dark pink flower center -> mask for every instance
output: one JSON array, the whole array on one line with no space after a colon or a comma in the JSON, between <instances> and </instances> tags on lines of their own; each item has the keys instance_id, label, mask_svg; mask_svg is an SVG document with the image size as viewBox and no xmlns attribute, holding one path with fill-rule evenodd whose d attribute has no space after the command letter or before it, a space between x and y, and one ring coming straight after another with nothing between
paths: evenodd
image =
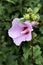
<instances>
[{"instance_id":1,"label":"dark pink flower center","mask_svg":"<svg viewBox=\"0 0 43 65\"><path fill-rule=\"evenodd\" d=\"M29 27L23 27L22 35L23 34L28 34L29 33L28 28Z\"/></svg>"}]
</instances>

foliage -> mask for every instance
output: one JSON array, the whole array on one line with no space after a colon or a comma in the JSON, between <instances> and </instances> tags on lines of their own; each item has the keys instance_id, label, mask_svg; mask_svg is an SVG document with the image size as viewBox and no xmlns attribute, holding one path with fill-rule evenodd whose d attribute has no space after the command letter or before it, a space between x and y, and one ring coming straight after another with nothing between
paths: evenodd
<instances>
[{"instance_id":1,"label":"foliage","mask_svg":"<svg viewBox=\"0 0 43 65\"><path fill-rule=\"evenodd\" d=\"M43 0L24 0L26 1L22 0L0 0L0 65L43 65ZM24 42L20 45L22 46L17 47L13 42L12 40L8 35L8 30L11 26L12 20L17 17L19 18L24 16L26 13L31 13L32 14L32 15L32 19L30 20L34 20L35 19L36 20L37 19L40 24L36 27L34 27L33 36L33 38L31 42L25 42L24 44ZM37 13L40 17L40 19L35 18L38 17L36 15ZM31 10L32 8L32 13L31 12L30 10ZM29 11L29 7L30 9ZM34 17L33 15L34 13Z\"/></svg>"}]
</instances>

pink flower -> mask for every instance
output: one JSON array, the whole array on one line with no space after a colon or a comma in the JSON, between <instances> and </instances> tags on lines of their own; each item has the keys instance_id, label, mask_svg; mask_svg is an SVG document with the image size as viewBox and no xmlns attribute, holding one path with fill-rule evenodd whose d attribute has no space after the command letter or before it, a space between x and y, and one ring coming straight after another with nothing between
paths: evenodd
<instances>
[{"instance_id":1,"label":"pink flower","mask_svg":"<svg viewBox=\"0 0 43 65\"><path fill-rule=\"evenodd\" d=\"M18 46L20 45L22 41L31 41L32 37L32 31L33 31L31 23L30 23L27 21L26 21L22 24L19 23L20 19L19 18L15 18L12 22L12 26L8 31L8 35L12 38L14 43Z\"/></svg>"},{"instance_id":2,"label":"pink flower","mask_svg":"<svg viewBox=\"0 0 43 65\"><path fill-rule=\"evenodd\" d=\"M39 23L35 21L34 21L30 24L34 27L37 26Z\"/></svg>"}]
</instances>

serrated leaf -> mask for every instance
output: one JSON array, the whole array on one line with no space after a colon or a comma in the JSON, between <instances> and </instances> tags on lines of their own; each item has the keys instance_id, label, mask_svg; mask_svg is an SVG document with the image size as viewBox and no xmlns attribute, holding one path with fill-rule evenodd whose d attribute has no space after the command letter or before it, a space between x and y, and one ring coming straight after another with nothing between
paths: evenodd
<instances>
[{"instance_id":1,"label":"serrated leaf","mask_svg":"<svg viewBox=\"0 0 43 65\"><path fill-rule=\"evenodd\" d=\"M41 56L39 56L36 60L35 58L35 63L39 65L42 65L43 61L43 57Z\"/></svg>"},{"instance_id":2,"label":"serrated leaf","mask_svg":"<svg viewBox=\"0 0 43 65\"><path fill-rule=\"evenodd\" d=\"M23 48L23 52L24 52L23 56L25 60L27 60L29 55L31 55L32 54L31 49L32 48L27 48L29 47L25 48L27 47Z\"/></svg>"},{"instance_id":3,"label":"serrated leaf","mask_svg":"<svg viewBox=\"0 0 43 65\"><path fill-rule=\"evenodd\" d=\"M34 48L33 46L33 54L34 58L36 58L41 55L42 51L41 53L40 48L37 44Z\"/></svg>"}]
</instances>

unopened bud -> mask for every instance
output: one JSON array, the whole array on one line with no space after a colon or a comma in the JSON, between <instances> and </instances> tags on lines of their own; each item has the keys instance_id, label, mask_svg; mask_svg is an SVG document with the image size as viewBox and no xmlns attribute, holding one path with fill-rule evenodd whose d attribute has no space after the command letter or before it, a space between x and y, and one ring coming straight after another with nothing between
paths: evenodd
<instances>
[{"instance_id":1,"label":"unopened bud","mask_svg":"<svg viewBox=\"0 0 43 65\"><path fill-rule=\"evenodd\" d=\"M32 9L30 8L26 10L28 11L26 12L32 12Z\"/></svg>"},{"instance_id":2,"label":"unopened bud","mask_svg":"<svg viewBox=\"0 0 43 65\"><path fill-rule=\"evenodd\" d=\"M29 20L30 19L30 15L29 14L25 14L24 16L24 20L25 19Z\"/></svg>"},{"instance_id":3,"label":"unopened bud","mask_svg":"<svg viewBox=\"0 0 43 65\"><path fill-rule=\"evenodd\" d=\"M40 18L41 17L37 14L32 14L31 17L33 20L38 21Z\"/></svg>"}]
</instances>

